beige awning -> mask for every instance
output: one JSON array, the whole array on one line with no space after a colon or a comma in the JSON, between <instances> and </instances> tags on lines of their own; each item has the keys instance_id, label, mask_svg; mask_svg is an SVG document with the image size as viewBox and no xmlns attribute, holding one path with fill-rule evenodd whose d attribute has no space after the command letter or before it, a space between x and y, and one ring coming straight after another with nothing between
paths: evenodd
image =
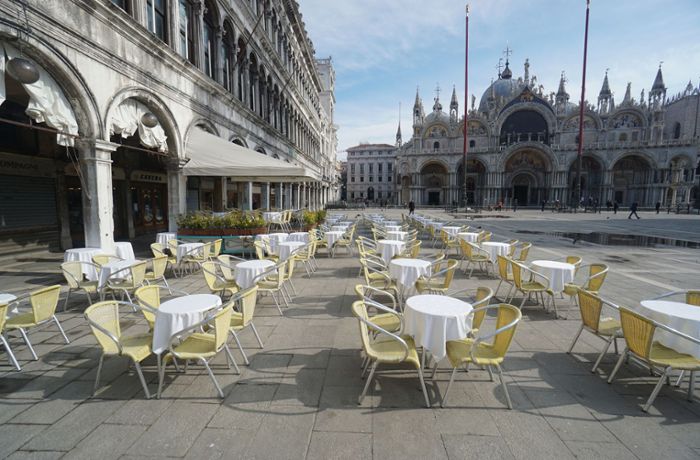
<instances>
[{"instance_id":1,"label":"beige awning","mask_svg":"<svg viewBox=\"0 0 700 460\"><path fill-rule=\"evenodd\" d=\"M193 128L186 142L185 153L189 160L182 170L186 176L208 176L229 177L243 181L266 182L298 182L315 180L312 174L303 167L294 165L238 145L197 128Z\"/></svg>"}]
</instances>

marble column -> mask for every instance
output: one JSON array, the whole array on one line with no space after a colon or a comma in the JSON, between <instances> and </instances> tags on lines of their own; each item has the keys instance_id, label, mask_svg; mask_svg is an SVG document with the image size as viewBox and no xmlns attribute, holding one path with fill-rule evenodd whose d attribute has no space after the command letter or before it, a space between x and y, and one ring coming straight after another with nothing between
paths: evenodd
<instances>
[{"instance_id":1,"label":"marble column","mask_svg":"<svg viewBox=\"0 0 700 460\"><path fill-rule=\"evenodd\" d=\"M85 180L82 199L85 237L85 243L86 247L102 248L106 251L114 252L113 192L111 168L112 162L111 155L120 145L99 140L82 140L76 141L76 148L79 153L82 173Z\"/></svg>"}]
</instances>

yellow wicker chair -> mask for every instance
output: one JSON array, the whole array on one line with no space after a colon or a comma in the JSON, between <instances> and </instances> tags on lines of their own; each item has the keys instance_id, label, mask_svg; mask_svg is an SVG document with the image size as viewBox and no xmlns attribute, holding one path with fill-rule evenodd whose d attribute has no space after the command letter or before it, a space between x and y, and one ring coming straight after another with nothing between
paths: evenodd
<instances>
[{"instance_id":1,"label":"yellow wicker chair","mask_svg":"<svg viewBox=\"0 0 700 460\"><path fill-rule=\"evenodd\" d=\"M392 280L391 276L384 265L369 259L362 259L360 260L365 280L365 285L385 291L393 292L397 298L400 298L400 293L396 283Z\"/></svg>"},{"instance_id":2,"label":"yellow wicker chair","mask_svg":"<svg viewBox=\"0 0 700 460\"><path fill-rule=\"evenodd\" d=\"M608 305L616 310L616 306L606 301L594 294L580 289L578 292L578 303L581 315L582 323L567 352L570 355L583 330L587 330L596 336L602 339L606 342L605 346L596 360L591 370L594 373L598 367L603 357L607 352L611 344L614 344L615 352L619 352L616 339L622 336L621 324L618 319L607 317L602 317L602 312L604 305Z\"/></svg>"},{"instance_id":3,"label":"yellow wicker chair","mask_svg":"<svg viewBox=\"0 0 700 460\"><path fill-rule=\"evenodd\" d=\"M175 334L170 339L168 352L165 356L160 371L158 391L158 398L161 394L165 371L168 361L174 358L181 359L185 361L196 360L203 364L213 382L220 397L224 399L224 394L215 377L209 363L220 351L225 351L229 368L233 364L240 375L240 371L226 343L230 328L233 305L229 304L201 322ZM206 327L211 327L211 332L198 332ZM192 333L188 337L181 341L181 337L188 333Z\"/></svg>"},{"instance_id":4,"label":"yellow wicker chair","mask_svg":"<svg viewBox=\"0 0 700 460\"><path fill-rule=\"evenodd\" d=\"M206 283L211 292L211 293L219 295L222 299L226 295L232 295L240 290L235 280L228 280L221 275L220 262L206 261L201 264L204 277Z\"/></svg>"},{"instance_id":5,"label":"yellow wicker chair","mask_svg":"<svg viewBox=\"0 0 700 460\"><path fill-rule=\"evenodd\" d=\"M529 252L532 247L532 243L526 242L522 242L517 245L519 250L514 258L514 260L521 263L526 263Z\"/></svg>"},{"instance_id":6,"label":"yellow wicker chair","mask_svg":"<svg viewBox=\"0 0 700 460\"><path fill-rule=\"evenodd\" d=\"M4 328L7 317L7 312L9 308L8 304L0 304L0 343L2 343L8 356L8 359L11 365L13 365L17 371L22 370L9 344L4 335Z\"/></svg>"},{"instance_id":7,"label":"yellow wicker chair","mask_svg":"<svg viewBox=\"0 0 700 460\"><path fill-rule=\"evenodd\" d=\"M98 266L100 267L110 262L123 260L122 259L114 255L106 254L97 254L92 257L92 262Z\"/></svg>"},{"instance_id":8,"label":"yellow wicker chair","mask_svg":"<svg viewBox=\"0 0 700 460\"><path fill-rule=\"evenodd\" d=\"M146 285L137 289L134 294L137 303L141 308L140 310L149 325L151 332L154 328L156 317L156 311L160 308L163 298L174 295L183 296L190 295L187 292L164 287L159 285Z\"/></svg>"},{"instance_id":9,"label":"yellow wicker chair","mask_svg":"<svg viewBox=\"0 0 700 460\"><path fill-rule=\"evenodd\" d=\"M68 286L68 291L64 300L63 311L65 311L71 294L74 291L83 291L88 298L88 303L92 303L92 298L91 294L97 294L98 290L98 281L93 281L85 280L83 274L83 266L89 266L99 272L99 266L93 263L81 261L70 261L61 264L61 269Z\"/></svg>"},{"instance_id":10,"label":"yellow wicker chair","mask_svg":"<svg viewBox=\"0 0 700 460\"><path fill-rule=\"evenodd\" d=\"M66 344L70 343L55 313L60 294L60 284L36 290L18 298L12 303L21 302L28 297L31 307L31 311L26 313L21 313L6 319L5 324L5 331L9 331L18 330L31 353L34 360L39 360L27 334L27 329L38 327L47 323L52 320L59 330Z\"/></svg>"},{"instance_id":11,"label":"yellow wicker chair","mask_svg":"<svg viewBox=\"0 0 700 460\"><path fill-rule=\"evenodd\" d=\"M459 261L450 259L446 260L443 259L432 265L431 274L428 278L421 277L416 281L415 286L417 292L421 294L426 293L430 294L445 295L450 287L455 271L459 265Z\"/></svg>"},{"instance_id":12,"label":"yellow wicker chair","mask_svg":"<svg viewBox=\"0 0 700 460\"><path fill-rule=\"evenodd\" d=\"M235 266L239 263L247 260L236 256L225 254L221 254L216 258L220 265L219 265L223 278L228 281L234 280Z\"/></svg>"},{"instance_id":13,"label":"yellow wicker chair","mask_svg":"<svg viewBox=\"0 0 700 460\"><path fill-rule=\"evenodd\" d=\"M519 308L523 307L526 301L531 294L535 294L535 300L539 294L542 306L546 309L546 306L543 295L545 293L549 295L551 300L554 312L555 318L558 318L557 308L553 293L550 288L550 282L549 278L515 261L511 261L511 268L513 276L513 281L516 294L519 290L523 295L523 298ZM529 275L526 280L523 280L523 274ZM544 280L544 282L538 281L538 279Z\"/></svg>"},{"instance_id":14,"label":"yellow wicker chair","mask_svg":"<svg viewBox=\"0 0 700 460\"><path fill-rule=\"evenodd\" d=\"M258 288L258 293L269 293L271 296L280 314L283 315L281 307L281 302L277 299L280 297L285 306L289 308L289 304L284 292L285 273L287 265L286 261L281 261L271 268L256 277L255 282Z\"/></svg>"},{"instance_id":15,"label":"yellow wicker chair","mask_svg":"<svg viewBox=\"0 0 700 460\"><path fill-rule=\"evenodd\" d=\"M479 333L475 339L467 339L456 341L448 341L446 345L448 359L453 368L449 383L441 400L441 406L443 407L457 371L459 367L474 364L487 367L490 377L493 382L492 366L497 369L501 385L506 398L508 408L512 410L512 404L503 375L503 371L501 367L511 343L518 323L522 317L522 312L511 304L501 304L485 306L472 310L471 316L486 310L497 310L495 332L486 335ZM494 339L492 343L485 343L492 338Z\"/></svg>"},{"instance_id":16,"label":"yellow wicker chair","mask_svg":"<svg viewBox=\"0 0 700 460\"><path fill-rule=\"evenodd\" d=\"M417 369L425 401L426 407L431 407L421 367L421 363L412 338L406 336L402 337L386 330L371 321L367 311L367 303L363 301L355 301L352 307L354 315L358 318L363 349L368 359L372 364L369 376L357 403L361 404L368 390L375 372L379 364L395 364L406 363L411 365ZM374 340L370 336L370 330L378 335Z\"/></svg>"},{"instance_id":17,"label":"yellow wicker chair","mask_svg":"<svg viewBox=\"0 0 700 460\"><path fill-rule=\"evenodd\" d=\"M229 303L238 305L238 311L233 311L231 316L230 333L233 337L240 351L246 365L248 365L249 361L240 342L237 333L249 327L253 332L261 348L264 348L262 341L253 322L254 314L257 301L258 286L253 287L239 292L232 297Z\"/></svg>"},{"instance_id":18,"label":"yellow wicker chair","mask_svg":"<svg viewBox=\"0 0 700 460\"><path fill-rule=\"evenodd\" d=\"M700 371L700 360L690 355L681 353L658 342L653 340L656 329L661 329L681 337L699 346L700 340L677 331L623 307L619 307L620 318L624 337L627 344L626 348L618 360L607 382L612 382L623 363L630 354L645 363L650 369L657 368L663 369L660 377L646 404L642 407L645 413L653 403L670 371L674 370L689 371L691 375L688 391L688 399L692 400L695 383L695 372Z\"/></svg>"},{"instance_id":19,"label":"yellow wicker chair","mask_svg":"<svg viewBox=\"0 0 700 460\"><path fill-rule=\"evenodd\" d=\"M477 264L482 271L488 272L488 269L483 269L491 263L490 254L478 246L462 239L459 239L462 255L462 261L468 262L463 272L466 274L467 269L471 268L469 275L470 279L474 270L473 264Z\"/></svg>"},{"instance_id":20,"label":"yellow wicker chair","mask_svg":"<svg viewBox=\"0 0 700 460\"><path fill-rule=\"evenodd\" d=\"M211 246L209 246L209 259L216 259L221 253L223 241L222 239L217 239L212 242L211 241Z\"/></svg>"},{"instance_id":21,"label":"yellow wicker chair","mask_svg":"<svg viewBox=\"0 0 700 460\"><path fill-rule=\"evenodd\" d=\"M155 257L149 261L151 266L152 270L147 269L144 275L144 280L147 284L151 284L160 281L162 281L165 286L170 287L165 277L165 272L167 268L168 262L168 258L165 254L164 256Z\"/></svg>"},{"instance_id":22,"label":"yellow wicker chair","mask_svg":"<svg viewBox=\"0 0 700 460\"><path fill-rule=\"evenodd\" d=\"M95 303L86 309L84 315L96 340L102 349L102 353L99 360L93 391L97 393L102 368L105 357L118 356L125 356L132 359L147 399L151 397L140 364L152 354L152 336L148 334L139 334L127 336L122 335L121 331L119 306L128 306L132 308L142 308L130 303L111 300Z\"/></svg>"},{"instance_id":23,"label":"yellow wicker chair","mask_svg":"<svg viewBox=\"0 0 700 460\"><path fill-rule=\"evenodd\" d=\"M271 260L275 262L279 262L279 258L273 254L270 246L268 241L264 240L258 240L254 242L254 246L257 259L262 260Z\"/></svg>"},{"instance_id":24,"label":"yellow wicker chair","mask_svg":"<svg viewBox=\"0 0 700 460\"><path fill-rule=\"evenodd\" d=\"M169 246L167 247L160 243L151 243L150 247L154 257L166 256L169 267L172 271L177 264L176 250L176 246L174 249Z\"/></svg>"},{"instance_id":25,"label":"yellow wicker chair","mask_svg":"<svg viewBox=\"0 0 700 460\"><path fill-rule=\"evenodd\" d=\"M565 283L563 293L575 300L577 299L578 291L581 289L589 292L595 295L598 295L607 275L608 270L608 266L604 264L590 264L588 267L588 276L580 285L573 283Z\"/></svg>"},{"instance_id":26,"label":"yellow wicker chair","mask_svg":"<svg viewBox=\"0 0 700 460\"><path fill-rule=\"evenodd\" d=\"M380 313L370 316L368 315L369 320L378 326L390 332L395 332L400 331L403 327L403 315L397 308L397 304L396 299L393 294L388 291L383 290L370 286L359 284L355 286L355 290L360 300L365 302L365 304L374 308ZM375 300L375 296L389 297L392 305L388 306Z\"/></svg>"},{"instance_id":27,"label":"yellow wicker chair","mask_svg":"<svg viewBox=\"0 0 700 460\"><path fill-rule=\"evenodd\" d=\"M510 286L508 291L504 299L507 303L511 292L514 286L513 276L510 270L511 259L505 256L497 255L497 265L498 271L499 283L496 289L495 294L497 294L503 282Z\"/></svg>"},{"instance_id":28,"label":"yellow wicker chair","mask_svg":"<svg viewBox=\"0 0 700 460\"><path fill-rule=\"evenodd\" d=\"M335 251L340 247L344 248L348 251L349 255L354 256L353 247L355 228L354 224L349 227L349 228L340 238L335 241L332 248L330 248L331 254L334 258L335 254Z\"/></svg>"},{"instance_id":29,"label":"yellow wicker chair","mask_svg":"<svg viewBox=\"0 0 700 460\"><path fill-rule=\"evenodd\" d=\"M481 286L474 289L468 288L448 293L448 296L453 297L461 297L471 305L474 310L478 309L481 307L489 305L491 300L494 296L494 292L490 287ZM485 317L486 311L487 310L483 309L475 312L472 317L472 327L471 336L475 335L478 332ZM468 293L470 295L464 295Z\"/></svg>"},{"instance_id":30,"label":"yellow wicker chair","mask_svg":"<svg viewBox=\"0 0 700 460\"><path fill-rule=\"evenodd\" d=\"M132 303L131 294L138 288L144 284L147 265L146 261L138 262L124 269L113 273L107 280L106 285L102 290L102 298L107 293L111 293L113 297L115 292L119 292L123 298L124 294L130 303ZM123 272L129 271L129 277L123 277Z\"/></svg>"}]
</instances>

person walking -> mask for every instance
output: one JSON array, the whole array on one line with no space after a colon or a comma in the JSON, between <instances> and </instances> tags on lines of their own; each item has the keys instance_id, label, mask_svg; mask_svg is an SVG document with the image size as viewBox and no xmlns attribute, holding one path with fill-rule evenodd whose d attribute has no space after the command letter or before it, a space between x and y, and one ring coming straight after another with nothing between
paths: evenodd
<instances>
[{"instance_id":1,"label":"person walking","mask_svg":"<svg viewBox=\"0 0 700 460\"><path fill-rule=\"evenodd\" d=\"M655 205L656 214L659 214L660 210L661 204L658 200Z\"/></svg>"},{"instance_id":2,"label":"person walking","mask_svg":"<svg viewBox=\"0 0 700 460\"><path fill-rule=\"evenodd\" d=\"M415 210L415 203L411 200L408 205L409 209L409 215L413 215Z\"/></svg>"},{"instance_id":3,"label":"person walking","mask_svg":"<svg viewBox=\"0 0 700 460\"><path fill-rule=\"evenodd\" d=\"M518 202L517 197L515 200L514 198L513 205L513 211L516 212L517 210Z\"/></svg>"},{"instance_id":4,"label":"person walking","mask_svg":"<svg viewBox=\"0 0 700 460\"><path fill-rule=\"evenodd\" d=\"M615 200L613 204L613 210L614 214L617 214L618 208L619 210L619 205L617 201Z\"/></svg>"},{"instance_id":5,"label":"person walking","mask_svg":"<svg viewBox=\"0 0 700 460\"><path fill-rule=\"evenodd\" d=\"M542 200L541 205L541 212L544 212L546 205L546 200Z\"/></svg>"},{"instance_id":6,"label":"person walking","mask_svg":"<svg viewBox=\"0 0 700 460\"><path fill-rule=\"evenodd\" d=\"M636 201L631 205L630 210L630 214L627 219L631 219L632 215L633 215L638 219L640 219L639 215L637 214L638 204Z\"/></svg>"}]
</instances>

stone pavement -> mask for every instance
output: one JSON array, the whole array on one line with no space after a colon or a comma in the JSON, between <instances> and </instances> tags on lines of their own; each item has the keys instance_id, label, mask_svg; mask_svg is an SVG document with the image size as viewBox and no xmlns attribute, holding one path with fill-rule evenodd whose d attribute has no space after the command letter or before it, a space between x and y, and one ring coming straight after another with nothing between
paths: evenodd
<instances>
[{"instance_id":1,"label":"stone pavement","mask_svg":"<svg viewBox=\"0 0 700 460\"><path fill-rule=\"evenodd\" d=\"M34 362L18 337L10 339L24 370L13 372L0 349L0 458L129 458L152 457L225 458L617 458L700 458L700 401L686 402L685 388L664 387L649 414L640 411L653 386L648 372L632 363L623 367L616 382L609 386L605 380L616 358L609 354L595 375L589 369L603 342L584 332L572 356L564 353L579 326L578 313L564 300L558 301L568 319L555 319L538 306L527 306L504 366L515 410L507 410L500 386L479 369L459 373L445 409L438 408L449 377L446 363L435 381L426 381L433 407L425 409L415 372L407 368L386 366L361 407L356 402L364 381L359 378L361 360L357 321L350 312L357 276L357 260L342 253L329 260L322 251L318 258L320 268L309 280L300 270L295 280L298 295L281 318L268 296L259 301L255 322L266 348L260 350L249 330L241 334L251 362L245 367L237 350L233 350L242 375L228 369L220 356L213 369L227 397L220 401L205 370L192 364L186 374L168 371L163 399L145 400L136 374L120 359L106 360L100 392L91 395L99 351L82 316L86 302L77 295L66 313L58 314L72 342L67 346L52 326L30 334L40 359ZM643 215L640 221L628 221L625 215L567 215L521 211L508 218L478 218L470 224L494 230L496 241L514 237L535 243L530 259L581 255L586 263L603 261L612 267L602 293L617 303L631 305L674 288L699 287L700 250L678 247L603 246L558 235L516 232L598 232L651 235L700 242L700 219L690 216ZM18 292L59 280L57 266L61 255L47 254L38 259L6 263L0 273L0 291ZM201 273L174 280L174 286L192 293L207 291ZM497 286L496 280L478 273L471 280L459 272L452 287ZM156 386L155 360L148 359L144 370L152 392ZM131 315L127 320L127 331L143 330L142 321Z\"/></svg>"}]
</instances>

